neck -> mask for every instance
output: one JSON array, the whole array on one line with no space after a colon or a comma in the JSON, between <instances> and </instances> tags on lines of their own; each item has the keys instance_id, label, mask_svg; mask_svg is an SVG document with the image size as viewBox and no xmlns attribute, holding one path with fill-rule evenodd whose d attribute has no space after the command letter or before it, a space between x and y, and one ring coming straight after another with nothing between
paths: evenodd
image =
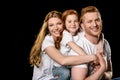
<instances>
[{"instance_id":1,"label":"neck","mask_svg":"<svg viewBox=\"0 0 120 80\"><path fill-rule=\"evenodd\" d=\"M99 42L99 37L100 39L99 35L97 36L92 36L88 34L85 34L85 36L88 40L94 44L98 44Z\"/></svg>"}]
</instances>

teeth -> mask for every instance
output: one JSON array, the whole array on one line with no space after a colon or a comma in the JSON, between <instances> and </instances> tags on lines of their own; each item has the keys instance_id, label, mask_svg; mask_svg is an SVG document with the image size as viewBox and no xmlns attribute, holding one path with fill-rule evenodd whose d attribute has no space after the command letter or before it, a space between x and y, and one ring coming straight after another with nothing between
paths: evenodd
<instances>
[{"instance_id":1,"label":"teeth","mask_svg":"<svg viewBox=\"0 0 120 80\"><path fill-rule=\"evenodd\" d=\"M60 32L53 32L57 34Z\"/></svg>"},{"instance_id":2,"label":"teeth","mask_svg":"<svg viewBox=\"0 0 120 80\"><path fill-rule=\"evenodd\" d=\"M91 30L96 31L99 29L95 28Z\"/></svg>"}]
</instances>

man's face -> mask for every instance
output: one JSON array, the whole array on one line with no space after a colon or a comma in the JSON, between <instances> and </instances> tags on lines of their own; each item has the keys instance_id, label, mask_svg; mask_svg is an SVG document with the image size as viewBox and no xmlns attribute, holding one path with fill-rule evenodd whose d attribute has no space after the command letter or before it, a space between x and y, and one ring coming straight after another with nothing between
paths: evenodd
<instances>
[{"instance_id":1,"label":"man's face","mask_svg":"<svg viewBox=\"0 0 120 80\"><path fill-rule=\"evenodd\" d=\"M83 15L83 22L81 24L82 27L86 33L87 34L92 36L96 36L100 35L100 34L102 30L102 21L100 16L98 12L89 12Z\"/></svg>"}]
</instances>

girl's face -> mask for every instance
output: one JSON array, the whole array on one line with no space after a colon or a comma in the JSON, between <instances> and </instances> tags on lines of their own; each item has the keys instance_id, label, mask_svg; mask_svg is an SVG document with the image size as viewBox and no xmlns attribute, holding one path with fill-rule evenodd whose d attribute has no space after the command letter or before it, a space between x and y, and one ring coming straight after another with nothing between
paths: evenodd
<instances>
[{"instance_id":1,"label":"girl's face","mask_svg":"<svg viewBox=\"0 0 120 80\"><path fill-rule=\"evenodd\" d=\"M79 28L79 26L78 17L76 15L72 14L70 15L69 15L66 17L65 24L67 30L73 35L75 35L77 32Z\"/></svg>"},{"instance_id":2,"label":"girl's face","mask_svg":"<svg viewBox=\"0 0 120 80\"><path fill-rule=\"evenodd\" d=\"M62 20L56 17L57 18L50 18L48 21L48 27L51 37L52 35L54 39L55 39L60 36L61 36L61 34L63 30L63 24Z\"/></svg>"}]
</instances>

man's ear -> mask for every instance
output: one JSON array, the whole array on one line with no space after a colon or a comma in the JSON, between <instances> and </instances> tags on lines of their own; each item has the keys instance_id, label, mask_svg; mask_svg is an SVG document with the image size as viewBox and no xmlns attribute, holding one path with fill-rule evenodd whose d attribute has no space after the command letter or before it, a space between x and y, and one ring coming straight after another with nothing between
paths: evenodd
<instances>
[{"instance_id":1,"label":"man's ear","mask_svg":"<svg viewBox=\"0 0 120 80\"><path fill-rule=\"evenodd\" d=\"M84 24L82 22L80 25L83 30L84 30Z\"/></svg>"}]
</instances>

